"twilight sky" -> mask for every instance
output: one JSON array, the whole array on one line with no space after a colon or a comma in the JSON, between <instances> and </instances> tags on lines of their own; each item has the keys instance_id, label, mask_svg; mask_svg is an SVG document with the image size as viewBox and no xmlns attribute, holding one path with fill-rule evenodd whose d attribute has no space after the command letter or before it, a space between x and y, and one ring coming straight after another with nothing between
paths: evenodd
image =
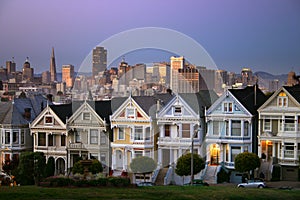
<instances>
[{"instance_id":1,"label":"twilight sky","mask_svg":"<svg viewBox=\"0 0 300 200\"><path fill-rule=\"evenodd\" d=\"M5 66L5 60L11 60L13 55L20 71L27 55L36 73L49 70L51 47L55 48L57 71L61 71L62 64L73 64L77 70L84 59L96 45L114 35L134 28L155 27L170 29L184 34L198 42L208 53L214 61L218 68L240 73L242 67L250 67L254 71L266 71L275 74L281 74L293 70L298 74L300 73L300 1L296 0L211 0L207 1L201 0L188 0L184 1L176 0L88 0L81 1L66 0L0 0L0 66ZM125 58L129 64L146 63L157 61L169 61L170 53L165 53L160 50L141 51L128 53ZM120 58L113 63L118 64Z\"/></svg>"}]
</instances>

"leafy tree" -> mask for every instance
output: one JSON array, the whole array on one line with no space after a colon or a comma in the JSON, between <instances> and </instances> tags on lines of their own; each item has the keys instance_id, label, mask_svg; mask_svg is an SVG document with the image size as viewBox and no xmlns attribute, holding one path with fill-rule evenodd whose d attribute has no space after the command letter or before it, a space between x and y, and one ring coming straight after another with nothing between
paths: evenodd
<instances>
[{"instance_id":1,"label":"leafy tree","mask_svg":"<svg viewBox=\"0 0 300 200\"><path fill-rule=\"evenodd\" d=\"M130 164L130 167L133 173L139 173L143 174L145 181L145 175L149 173L151 173L155 170L156 166L157 166L155 162L152 158L145 156L142 156L134 158Z\"/></svg>"},{"instance_id":2,"label":"leafy tree","mask_svg":"<svg viewBox=\"0 0 300 200\"><path fill-rule=\"evenodd\" d=\"M102 165L100 161L96 159L93 159L91 164L88 169L92 174L95 174L103 171L103 169ZM83 174L84 172L84 168L81 162L81 160L77 161L74 165L72 169L73 174L80 173L78 174Z\"/></svg>"},{"instance_id":3,"label":"leafy tree","mask_svg":"<svg viewBox=\"0 0 300 200\"><path fill-rule=\"evenodd\" d=\"M44 154L41 152L25 152L20 154L20 161L17 172L16 177L18 182L23 185L27 185L38 184L39 182L45 175L46 160Z\"/></svg>"},{"instance_id":4,"label":"leafy tree","mask_svg":"<svg viewBox=\"0 0 300 200\"><path fill-rule=\"evenodd\" d=\"M183 176L183 182L184 180L184 176L192 175L191 174L191 153L187 153L189 154L182 155L177 161L175 172L177 175L182 176ZM205 162L199 155L194 153L193 156L193 170L194 174L196 174L200 172L201 170L205 168Z\"/></svg>"},{"instance_id":5,"label":"leafy tree","mask_svg":"<svg viewBox=\"0 0 300 200\"><path fill-rule=\"evenodd\" d=\"M46 165L45 173L45 177L54 176L55 170L55 161L53 157L50 157L48 160L48 161Z\"/></svg>"},{"instance_id":6,"label":"leafy tree","mask_svg":"<svg viewBox=\"0 0 300 200\"><path fill-rule=\"evenodd\" d=\"M260 167L260 160L258 156L254 153L246 152L244 152L237 155L234 162L235 162L235 169L240 172L247 173L249 179L249 177L250 171L255 169L259 167Z\"/></svg>"}]
</instances>

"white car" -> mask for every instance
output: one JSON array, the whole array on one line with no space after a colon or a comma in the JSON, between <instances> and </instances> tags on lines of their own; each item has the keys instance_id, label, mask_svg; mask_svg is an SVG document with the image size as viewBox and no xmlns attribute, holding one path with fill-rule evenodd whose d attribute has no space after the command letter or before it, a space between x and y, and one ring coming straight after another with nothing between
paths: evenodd
<instances>
[{"instance_id":1,"label":"white car","mask_svg":"<svg viewBox=\"0 0 300 200\"><path fill-rule=\"evenodd\" d=\"M261 180L248 180L244 183L241 183L236 186L239 188L245 188L243 187L252 188L265 188L266 186L266 184Z\"/></svg>"}]
</instances>

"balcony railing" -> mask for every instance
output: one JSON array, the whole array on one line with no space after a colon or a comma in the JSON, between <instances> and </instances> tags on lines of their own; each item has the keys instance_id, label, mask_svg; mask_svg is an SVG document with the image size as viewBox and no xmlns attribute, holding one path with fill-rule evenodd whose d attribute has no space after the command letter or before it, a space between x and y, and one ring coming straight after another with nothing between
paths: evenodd
<instances>
[{"instance_id":1,"label":"balcony railing","mask_svg":"<svg viewBox=\"0 0 300 200\"><path fill-rule=\"evenodd\" d=\"M287 158L294 158L294 150L285 150L284 153L284 157Z\"/></svg>"},{"instance_id":2,"label":"balcony railing","mask_svg":"<svg viewBox=\"0 0 300 200\"><path fill-rule=\"evenodd\" d=\"M68 147L71 149L81 149L85 148L85 145L81 143L69 143Z\"/></svg>"},{"instance_id":3,"label":"balcony railing","mask_svg":"<svg viewBox=\"0 0 300 200\"><path fill-rule=\"evenodd\" d=\"M175 138L163 137L159 137L159 142L164 143L191 143L192 141L192 139L190 138ZM195 138L194 141L194 143L198 143L201 141L197 138Z\"/></svg>"}]
</instances>

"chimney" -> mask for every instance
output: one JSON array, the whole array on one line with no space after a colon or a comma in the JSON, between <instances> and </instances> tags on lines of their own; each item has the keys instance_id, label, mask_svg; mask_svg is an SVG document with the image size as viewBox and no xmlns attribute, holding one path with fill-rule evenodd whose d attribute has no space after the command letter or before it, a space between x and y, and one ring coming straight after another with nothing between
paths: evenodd
<instances>
[{"instance_id":1,"label":"chimney","mask_svg":"<svg viewBox=\"0 0 300 200\"><path fill-rule=\"evenodd\" d=\"M31 108L25 108L24 111L24 119L28 120L29 122L31 119Z\"/></svg>"},{"instance_id":2,"label":"chimney","mask_svg":"<svg viewBox=\"0 0 300 200\"><path fill-rule=\"evenodd\" d=\"M48 101L51 102L53 102L53 95L51 94L49 94L46 96Z\"/></svg>"}]
</instances>

